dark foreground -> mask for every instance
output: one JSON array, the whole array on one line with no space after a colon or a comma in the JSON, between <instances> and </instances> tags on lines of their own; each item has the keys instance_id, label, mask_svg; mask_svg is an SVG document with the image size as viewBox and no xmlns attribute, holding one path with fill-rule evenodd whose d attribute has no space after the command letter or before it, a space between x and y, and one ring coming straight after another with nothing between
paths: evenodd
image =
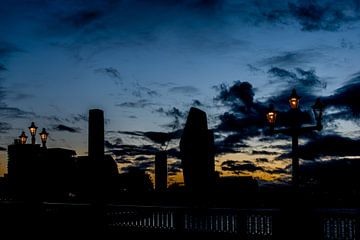
<instances>
[{"instance_id":1,"label":"dark foreground","mask_svg":"<svg viewBox=\"0 0 360 240\"><path fill-rule=\"evenodd\" d=\"M216 239L359 239L359 226L360 212L358 208L304 208L300 206L292 208L232 208L198 207L184 206L180 207L168 206L164 207L154 206L76 203L54 203L46 202L36 203L8 201L1 201L0 206L1 219L0 223L2 235L39 236L52 238L59 235L66 236L87 236L96 234L121 236L125 239L144 237L152 239L183 239L189 237L216 237Z\"/></svg>"}]
</instances>

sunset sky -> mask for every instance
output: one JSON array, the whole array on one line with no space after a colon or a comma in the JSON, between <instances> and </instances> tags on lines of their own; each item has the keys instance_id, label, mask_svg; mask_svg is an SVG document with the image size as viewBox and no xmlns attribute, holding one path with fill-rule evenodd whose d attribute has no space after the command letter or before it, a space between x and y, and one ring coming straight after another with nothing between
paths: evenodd
<instances>
[{"instance_id":1,"label":"sunset sky","mask_svg":"<svg viewBox=\"0 0 360 240\"><path fill-rule=\"evenodd\" d=\"M306 124L313 124L310 108L317 96L326 104L323 132L305 135L300 139L302 164L322 163L326 161L360 161L360 117L360 64L360 0L304 1L291 1L189 0L82 0L1 0L0 11L0 142L1 149L0 176L6 172L7 158L7 146L25 130L29 136L28 127L33 120L40 129L45 128L50 134L47 146L75 149L78 155L87 155L87 115L90 108L104 109L106 121L106 151L114 155L121 172L132 166L154 171L154 153L161 147L160 132L173 133L168 147L170 181L180 181L181 170L178 149L179 138L190 107L195 106L207 112L209 127L214 130L217 149L216 170L225 175L251 175L261 180L286 181L291 173L289 154L291 140L286 135L268 136L264 134L266 109L272 102L280 112L289 110L287 99L294 87L302 98L300 102ZM279 126L286 123L279 115Z\"/></svg>"}]
</instances>

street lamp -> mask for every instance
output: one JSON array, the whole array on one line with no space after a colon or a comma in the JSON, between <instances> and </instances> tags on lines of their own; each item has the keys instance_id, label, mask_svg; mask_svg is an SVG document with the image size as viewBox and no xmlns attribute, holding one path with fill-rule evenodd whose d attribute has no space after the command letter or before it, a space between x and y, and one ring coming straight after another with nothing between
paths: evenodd
<instances>
[{"instance_id":1,"label":"street lamp","mask_svg":"<svg viewBox=\"0 0 360 240\"><path fill-rule=\"evenodd\" d=\"M277 113L275 110L273 105L270 105L270 108L266 116L268 121L270 125L270 130L271 134L280 133L288 135L292 137L292 182L295 187L298 187L299 183L299 168L298 145L298 141L299 135L303 134L303 133L315 130L319 131L322 130L322 117L324 105L323 105L318 97L315 103L312 107L314 115L316 122L316 126L306 126L302 127L299 117L300 117L299 102L300 98L297 94L294 88L289 98L291 123L289 128L274 129Z\"/></svg>"},{"instance_id":2,"label":"street lamp","mask_svg":"<svg viewBox=\"0 0 360 240\"><path fill-rule=\"evenodd\" d=\"M273 131L274 126L276 121L277 113L274 108L274 106L275 105L271 104L269 110L269 111L266 116L269 123Z\"/></svg>"},{"instance_id":3,"label":"street lamp","mask_svg":"<svg viewBox=\"0 0 360 240\"><path fill-rule=\"evenodd\" d=\"M299 105L300 98L297 94L295 88L294 90L293 88L292 93L289 98L289 102L291 109L298 109L298 105Z\"/></svg>"},{"instance_id":4,"label":"street lamp","mask_svg":"<svg viewBox=\"0 0 360 240\"><path fill-rule=\"evenodd\" d=\"M43 148L46 148L46 143L49 133L47 132L46 131L44 127L40 133L39 133L43 146Z\"/></svg>"},{"instance_id":5,"label":"street lamp","mask_svg":"<svg viewBox=\"0 0 360 240\"><path fill-rule=\"evenodd\" d=\"M37 128L34 123L35 122L32 122L29 128L30 133L32 138L31 139L32 144L34 145L35 143L35 136L37 129Z\"/></svg>"},{"instance_id":6,"label":"street lamp","mask_svg":"<svg viewBox=\"0 0 360 240\"><path fill-rule=\"evenodd\" d=\"M26 144L27 138L28 138L23 130L20 136L19 135L20 144Z\"/></svg>"}]
</instances>

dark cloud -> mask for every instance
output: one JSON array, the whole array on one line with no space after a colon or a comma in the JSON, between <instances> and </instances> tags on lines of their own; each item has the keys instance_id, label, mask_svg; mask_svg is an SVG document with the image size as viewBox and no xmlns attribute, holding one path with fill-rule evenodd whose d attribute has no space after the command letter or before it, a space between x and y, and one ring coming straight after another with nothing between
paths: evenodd
<instances>
[{"instance_id":1,"label":"dark cloud","mask_svg":"<svg viewBox=\"0 0 360 240\"><path fill-rule=\"evenodd\" d=\"M194 99L191 105L195 107L202 107L203 105L200 101L195 99L195 101Z\"/></svg>"},{"instance_id":2,"label":"dark cloud","mask_svg":"<svg viewBox=\"0 0 360 240\"><path fill-rule=\"evenodd\" d=\"M178 87L173 87L169 89L169 92L172 93L177 93L181 94L188 95L192 96L196 94L199 94L199 89L193 86L180 86Z\"/></svg>"},{"instance_id":3,"label":"dark cloud","mask_svg":"<svg viewBox=\"0 0 360 240\"><path fill-rule=\"evenodd\" d=\"M62 24L67 24L75 28L80 28L85 27L93 23L97 20L103 16L103 12L102 12L98 10L92 10L84 9L70 15L64 16L61 20Z\"/></svg>"},{"instance_id":4,"label":"dark cloud","mask_svg":"<svg viewBox=\"0 0 360 240\"><path fill-rule=\"evenodd\" d=\"M155 104L146 99L140 99L140 100L133 102L125 102L118 104L114 105L119 107L134 108L144 108L150 106L155 105Z\"/></svg>"},{"instance_id":5,"label":"dark cloud","mask_svg":"<svg viewBox=\"0 0 360 240\"><path fill-rule=\"evenodd\" d=\"M270 161L266 158L256 158L256 162L261 163L268 162Z\"/></svg>"},{"instance_id":6,"label":"dark cloud","mask_svg":"<svg viewBox=\"0 0 360 240\"><path fill-rule=\"evenodd\" d=\"M0 63L0 71L6 71L7 69L4 65Z\"/></svg>"},{"instance_id":7,"label":"dark cloud","mask_svg":"<svg viewBox=\"0 0 360 240\"><path fill-rule=\"evenodd\" d=\"M175 163L169 164L168 169L168 175L171 176L175 175L180 172L182 171L181 161L176 161Z\"/></svg>"},{"instance_id":8,"label":"dark cloud","mask_svg":"<svg viewBox=\"0 0 360 240\"><path fill-rule=\"evenodd\" d=\"M280 153L278 152L271 151L261 150L253 150L252 153L254 155L277 155Z\"/></svg>"},{"instance_id":9,"label":"dark cloud","mask_svg":"<svg viewBox=\"0 0 360 240\"><path fill-rule=\"evenodd\" d=\"M141 98L145 96L145 97L149 97L160 96L160 93L159 95L158 91L152 89L147 86L145 86L142 84L138 82L135 82L133 85L133 89L131 93L132 95L136 97Z\"/></svg>"},{"instance_id":10,"label":"dark cloud","mask_svg":"<svg viewBox=\"0 0 360 240\"><path fill-rule=\"evenodd\" d=\"M2 116L4 118L14 119L17 118L26 118L31 116L35 116L36 115L32 112L24 111L18 108L14 107L7 107L6 104L2 104L4 105L0 107L0 116ZM1 106L1 97L6 97L4 96L0 96L0 104ZM1 95L1 89L0 91L0 95Z\"/></svg>"},{"instance_id":11,"label":"dark cloud","mask_svg":"<svg viewBox=\"0 0 360 240\"><path fill-rule=\"evenodd\" d=\"M12 127L9 123L4 122L0 122L0 133L6 133L13 128Z\"/></svg>"},{"instance_id":12,"label":"dark cloud","mask_svg":"<svg viewBox=\"0 0 360 240\"><path fill-rule=\"evenodd\" d=\"M228 171L232 172L237 173L237 174L245 171L250 172L260 171L264 171L265 170L261 167L249 162L243 163L236 161L232 160L228 160L223 162L222 161L221 168L223 171Z\"/></svg>"},{"instance_id":13,"label":"dark cloud","mask_svg":"<svg viewBox=\"0 0 360 240\"><path fill-rule=\"evenodd\" d=\"M359 20L359 13L356 9L357 3L351 0L347 1L337 1L334 0L330 1L298 1L298 3L290 2L287 6L283 6L276 8L271 7L266 10L264 5L261 6L263 19L268 22L288 25L294 22L298 23L303 31L317 31L321 30L328 31L336 31L340 29L344 26L348 26L352 23ZM257 17L261 19L261 16Z\"/></svg>"},{"instance_id":14,"label":"dark cloud","mask_svg":"<svg viewBox=\"0 0 360 240\"><path fill-rule=\"evenodd\" d=\"M106 68L100 68L93 70L97 73L101 73L104 74L113 79L114 79L114 83L117 85L121 84L122 80L120 73L118 70L112 67L108 67Z\"/></svg>"},{"instance_id":15,"label":"dark cloud","mask_svg":"<svg viewBox=\"0 0 360 240\"><path fill-rule=\"evenodd\" d=\"M222 84L216 88L219 93L214 99L219 102L228 107L231 110L224 113L219 116L220 121L215 130L218 132L225 132L226 134L217 145L223 146L222 150L228 149L232 151L239 149L236 145L243 144L243 141L251 137L259 135L261 133L261 129L266 125L265 116L267 109L263 104L253 100L255 95L255 94L251 84L247 82L235 81L232 86L229 86Z\"/></svg>"},{"instance_id":16,"label":"dark cloud","mask_svg":"<svg viewBox=\"0 0 360 240\"><path fill-rule=\"evenodd\" d=\"M301 24L302 30L307 31L315 31L319 30L334 31L339 29L343 24L348 23L352 21L358 20L358 13L356 17L347 14L347 9L338 7L340 6L335 2L322 5L315 2L308 3L301 3L297 4L293 3L289 3L289 8L290 12L295 19Z\"/></svg>"},{"instance_id":17,"label":"dark cloud","mask_svg":"<svg viewBox=\"0 0 360 240\"><path fill-rule=\"evenodd\" d=\"M9 42L3 41L0 40L0 58L3 58L9 56L9 55L14 53L24 51L20 49L20 48L13 44Z\"/></svg>"},{"instance_id":18,"label":"dark cloud","mask_svg":"<svg viewBox=\"0 0 360 240\"><path fill-rule=\"evenodd\" d=\"M73 123L79 122L81 121L88 122L88 116L85 114L75 114L71 116L73 121Z\"/></svg>"},{"instance_id":19,"label":"dark cloud","mask_svg":"<svg viewBox=\"0 0 360 240\"><path fill-rule=\"evenodd\" d=\"M360 102L358 101L358 97L360 90L360 74L356 74L356 75L344 85L335 91L336 92L332 95L323 99L325 104L329 108L333 107L336 111L337 109L336 113L332 113L326 117L330 120L338 119L353 120L356 122L359 122L360 110Z\"/></svg>"},{"instance_id":20,"label":"dark cloud","mask_svg":"<svg viewBox=\"0 0 360 240\"><path fill-rule=\"evenodd\" d=\"M159 113L171 118L173 120L169 123L164 125L164 127L174 130L176 129L180 129L182 126L180 122L184 119L186 114L177 108L175 107L165 110L165 109L161 107L154 111L158 113Z\"/></svg>"},{"instance_id":21,"label":"dark cloud","mask_svg":"<svg viewBox=\"0 0 360 240\"><path fill-rule=\"evenodd\" d=\"M141 155L139 156L138 156L133 160L138 161L147 161L154 158L155 157L151 157Z\"/></svg>"},{"instance_id":22,"label":"dark cloud","mask_svg":"<svg viewBox=\"0 0 360 240\"><path fill-rule=\"evenodd\" d=\"M159 150L151 145L141 145L139 146L133 145L119 144L115 146L114 145L112 149L109 149L107 150L117 156L128 156L147 155L156 155L154 154Z\"/></svg>"},{"instance_id":23,"label":"dark cloud","mask_svg":"<svg viewBox=\"0 0 360 240\"><path fill-rule=\"evenodd\" d=\"M275 80L273 81L282 81L283 83L290 84L297 88L311 88L315 87L320 88L326 88L326 83L320 80L320 79L316 74L315 69L305 70L296 67L294 72L290 71L280 68L276 67L272 67L268 72L271 76L273 76Z\"/></svg>"},{"instance_id":24,"label":"dark cloud","mask_svg":"<svg viewBox=\"0 0 360 240\"><path fill-rule=\"evenodd\" d=\"M0 151L5 152L3 151L7 151L7 148L1 147L0 145Z\"/></svg>"},{"instance_id":25,"label":"dark cloud","mask_svg":"<svg viewBox=\"0 0 360 240\"><path fill-rule=\"evenodd\" d=\"M163 145L172 139L177 139L181 137L182 130L175 130L177 131L169 132L160 132L146 131L148 132L136 131L131 132L129 131L118 131L118 133L127 135L140 137L144 139L147 139L155 143Z\"/></svg>"},{"instance_id":26,"label":"dark cloud","mask_svg":"<svg viewBox=\"0 0 360 240\"><path fill-rule=\"evenodd\" d=\"M321 53L314 51L316 50L310 49L304 49L306 50L290 51L284 52L276 56L269 57L262 60L257 63L258 64L262 66L275 66L290 67L295 66L304 65L320 57L321 57Z\"/></svg>"},{"instance_id":27,"label":"dark cloud","mask_svg":"<svg viewBox=\"0 0 360 240\"><path fill-rule=\"evenodd\" d=\"M228 105L235 111L247 112L250 111L253 106L254 102L254 96L255 94L251 84L248 82L235 81L233 85L229 87L227 85L223 84L215 88L219 91L219 93L215 100L220 101L226 105Z\"/></svg>"},{"instance_id":28,"label":"dark cloud","mask_svg":"<svg viewBox=\"0 0 360 240\"><path fill-rule=\"evenodd\" d=\"M327 156L359 156L360 140L356 140L349 138L336 135L327 135L325 136L320 136L317 138L311 140L307 143L299 148L299 156L303 159L309 160L313 160L320 157Z\"/></svg>"},{"instance_id":29,"label":"dark cloud","mask_svg":"<svg viewBox=\"0 0 360 240\"><path fill-rule=\"evenodd\" d=\"M67 126L65 125L60 124L58 125L53 127L52 130L59 131L64 131L74 133L78 133L82 130L80 128L76 128Z\"/></svg>"},{"instance_id":30,"label":"dark cloud","mask_svg":"<svg viewBox=\"0 0 360 240\"><path fill-rule=\"evenodd\" d=\"M259 68L251 64L248 64L246 65L250 71L251 72L256 73L257 72L261 72L263 71Z\"/></svg>"}]
</instances>

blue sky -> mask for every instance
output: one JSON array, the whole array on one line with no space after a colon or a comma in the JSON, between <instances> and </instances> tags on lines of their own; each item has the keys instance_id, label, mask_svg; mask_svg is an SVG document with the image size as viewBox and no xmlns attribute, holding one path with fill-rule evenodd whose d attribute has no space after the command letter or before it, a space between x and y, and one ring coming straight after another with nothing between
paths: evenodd
<instances>
[{"instance_id":1,"label":"blue sky","mask_svg":"<svg viewBox=\"0 0 360 240\"><path fill-rule=\"evenodd\" d=\"M314 139L325 139L329 136L335 136L342 140L350 138L357 145L359 134L359 108L349 91L359 86L360 0L326 1L270 1L200 0L167 0L141 1L119 0L94 1L4 0L0 7L0 146L4 148L34 121L40 128L45 127L50 132L49 147L62 147L75 149L80 156L87 153L87 113L89 108L100 108L105 110L107 147L109 153L128 153L116 156L121 171L130 166L146 168L151 172L153 168L153 151L160 146L144 133L151 131L168 132L180 129L186 118L186 113L192 105L207 111L210 127L215 130L219 152L217 156L217 169L225 175L250 175L267 180L286 179L289 173L289 161L286 157L288 139L280 136L276 144L261 132L253 129L265 127L264 123L255 124L253 117L263 113L265 106L273 102L283 111L287 108L285 96L295 86L298 90L305 110L317 96L322 96L327 104L327 115L324 132L315 136L306 136L301 140L302 145L311 144ZM174 153L169 161L173 177L177 176L180 170L177 155L178 138L174 137L169 146ZM310 160L320 161L327 159L358 157L353 151L350 155L325 153ZM0 174L6 171L6 152L2 151ZM235 128L229 127L229 113L238 122ZM146 150L134 151L135 146ZM229 141L228 135L237 141Z\"/></svg>"}]
</instances>

